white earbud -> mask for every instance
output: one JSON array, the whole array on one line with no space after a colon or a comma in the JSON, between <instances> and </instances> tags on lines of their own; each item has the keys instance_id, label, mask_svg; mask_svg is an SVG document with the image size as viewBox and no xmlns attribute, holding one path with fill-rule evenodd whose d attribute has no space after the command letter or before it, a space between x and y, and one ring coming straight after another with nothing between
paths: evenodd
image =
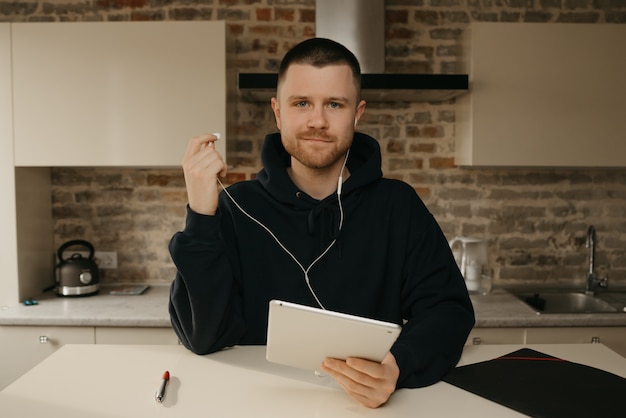
<instances>
[{"instance_id":1,"label":"white earbud","mask_svg":"<svg viewBox=\"0 0 626 418\"><path fill-rule=\"evenodd\" d=\"M349 154L350 150L349 148L346 154L338 179L337 191L337 195L340 196L342 191L343 177L343 173L345 169ZM339 200L339 204L341 205L341 203Z\"/></svg>"},{"instance_id":2,"label":"white earbud","mask_svg":"<svg viewBox=\"0 0 626 418\"><path fill-rule=\"evenodd\" d=\"M358 120L359 119L355 118L354 123L354 127L356 127L358 122Z\"/></svg>"}]
</instances>

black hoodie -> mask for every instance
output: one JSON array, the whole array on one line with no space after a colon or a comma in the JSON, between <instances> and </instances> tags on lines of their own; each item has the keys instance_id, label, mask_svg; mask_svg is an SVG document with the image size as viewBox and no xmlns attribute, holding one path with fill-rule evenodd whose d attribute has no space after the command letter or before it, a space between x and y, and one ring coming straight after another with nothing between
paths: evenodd
<instances>
[{"instance_id":1,"label":"black hoodie","mask_svg":"<svg viewBox=\"0 0 626 418\"><path fill-rule=\"evenodd\" d=\"M336 192L322 200L314 199L298 189L286 172L291 160L281 143L280 134L267 135L262 151L263 168L254 180L237 183L227 189L239 208L226 193L221 193L216 216L199 215L188 208L185 230L175 234L170 243L170 253L178 271L171 288L170 311L173 326L182 343L195 353L206 354L233 345L266 344L268 301L278 299L313 306L318 305L305 280L306 269L313 290L326 309L405 325L391 350L400 369L398 387L418 387L435 383L456 365L468 334L474 323L473 311L466 288L443 233L412 187L401 181L382 178L379 143L367 135L356 132L347 163L350 175L343 185L341 204L343 211L343 228L339 231L341 212ZM315 261L334 239L338 240L324 256Z\"/></svg>"}]
</instances>

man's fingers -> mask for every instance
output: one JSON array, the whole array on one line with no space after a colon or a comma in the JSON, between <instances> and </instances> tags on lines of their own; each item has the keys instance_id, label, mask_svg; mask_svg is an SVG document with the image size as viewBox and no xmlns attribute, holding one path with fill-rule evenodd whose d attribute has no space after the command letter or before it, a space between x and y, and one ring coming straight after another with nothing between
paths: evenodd
<instances>
[{"instance_id":1,"label":"man's fingers","mask_svg":"<svg viewBox=\"0 0 626 418\"><path fill-rule=\"evenodd\" d=\"M202 134L191 138L188 143L184 158L188 159L195 155L197 155L206 145L211 144L219 139L215 134Z\"/></svg>"}]
</instances>

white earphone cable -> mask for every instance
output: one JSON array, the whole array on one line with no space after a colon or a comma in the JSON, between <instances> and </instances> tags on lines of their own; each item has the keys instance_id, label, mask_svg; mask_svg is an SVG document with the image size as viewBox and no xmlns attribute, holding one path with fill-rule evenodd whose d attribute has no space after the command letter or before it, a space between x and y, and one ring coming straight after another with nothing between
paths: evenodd
<instances>
[{"instance_id":1,"label":"white earphone cable","mask_svg":"<svg viewBox=\"0 0 626 418\"><path fill-rule=\"evenodd\" d=\"M262 228L269 234L285 253L289 255L300 268L303 272L305 281L312 295L320 307L325 310L326 309L319 299L311 286L308 274L312 267L327 254L337 241L337 238L334 238L324 251L306 268L299 261L286 247L267 226L255 218L242 208L236 200L232 196L224 186L218 177L216 177L219 184L222 189L233 203L243 214ZM346 154L338 181L337 195L340 214L340 218L338 230L340 232L342 230L344 218L344 214L341 197L343 178L343 172L345 168L349 153L349 149Z\"/></svg>"}]
</instances>

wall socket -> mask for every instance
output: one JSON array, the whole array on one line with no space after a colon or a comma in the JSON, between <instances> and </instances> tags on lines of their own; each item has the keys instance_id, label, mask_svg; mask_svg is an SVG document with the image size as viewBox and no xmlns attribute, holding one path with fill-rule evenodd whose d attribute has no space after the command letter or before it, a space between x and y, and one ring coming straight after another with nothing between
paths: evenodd
<instances>
[{"instance_id":1,"label":"wall socket","mask_svg":"<svg viewBox=\"0 0 626 418\"><path fill-rule=\"evenodd\" d=\"M117 252L113 251L95 251L94 258L96 263L100 269L117 269ZM90 255L88 251L77 251L67 250L63 252L63 259L69 259L74 254L79 254L86 258Z\"/></svg>"}]
</instances>

